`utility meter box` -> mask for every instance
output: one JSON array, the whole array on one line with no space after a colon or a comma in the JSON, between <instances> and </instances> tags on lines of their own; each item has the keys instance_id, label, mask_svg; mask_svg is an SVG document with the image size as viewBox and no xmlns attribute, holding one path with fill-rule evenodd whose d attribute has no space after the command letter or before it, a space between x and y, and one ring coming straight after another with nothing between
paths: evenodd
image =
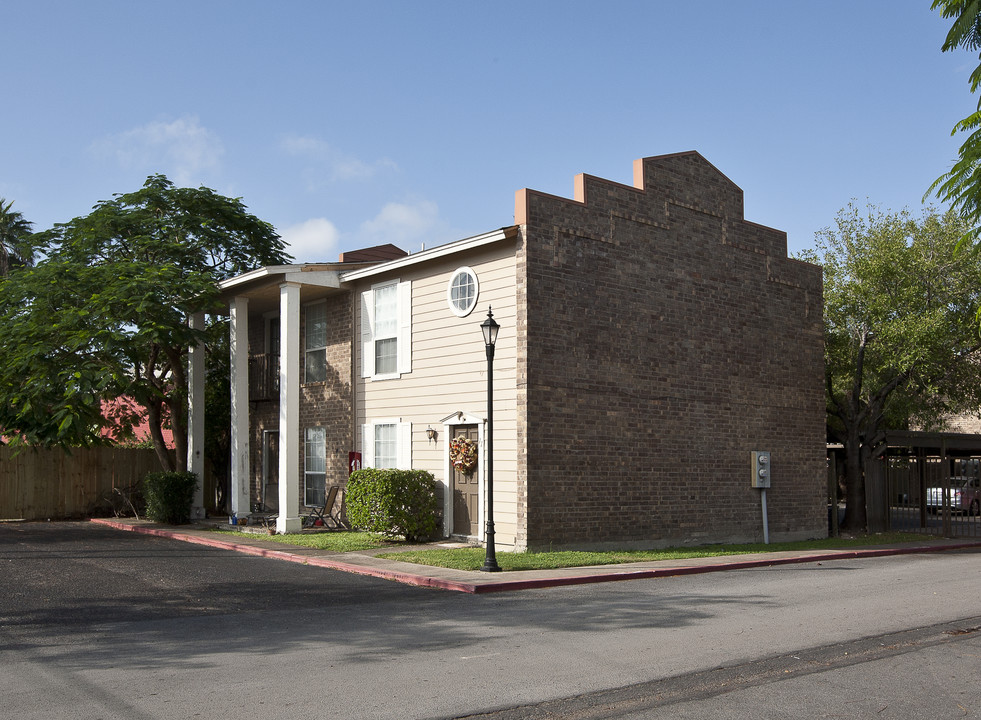
<instances>
[{"instance_id":1,"label":"utility meter box","mask_svg":"<svg viewBox=\"0 0 981 720\"><path fill-rule=\"evenodd\" d=\"M769 488L771 479L770 452L766 451L752 451L752 487L757 488Z\"/></svg>"}]
</instances>

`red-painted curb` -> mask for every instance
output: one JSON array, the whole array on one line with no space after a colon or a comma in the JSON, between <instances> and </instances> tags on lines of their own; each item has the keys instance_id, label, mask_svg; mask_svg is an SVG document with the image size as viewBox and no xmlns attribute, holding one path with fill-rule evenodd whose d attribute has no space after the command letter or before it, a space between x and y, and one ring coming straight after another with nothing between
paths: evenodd
<instances>
[{"instance_id":1,"label":"red-painted curb","mask_svg":"<svg viewBox=\"0 0 981 720\"><path fill-rule=\"evenodd\" d=\"M590 575L508 580L471 583L344 562L325 557L307 556L280 550L274 550L211 537L202 537L156 527L140 526L108 519L95 518L91 522L121 530L163 537L243 553L395 581L408 585L475 594L479 594L619 581L690 575L724 571L783 565L912 554L920 554L981 547L981 543L976 542L942 545L923 545L862 550L845 550L805 556L735 561L725 563L614 571Z\"/></svg>"},{"instance_id":2,"label":"red-painted curb","mask_svg":"<svg viewBox=\"0 0 981 720\"><path fill-rule=\"evenodd\" d=\"M474 593L483 593L620 581L689 575L773 566L827 561L937 552L981 547L981 543L966 543L954 545L934 546L915 546L899 548L845 551L788 558L775 558L692 566L685 566L617 571L605 574L508 581L475 586Z\"/></svg>"},{"instance_id":3,"label":"red-painted curb","mask_svg":"<svg viewBox=\"0 0 981 720\"><path fill-rule=\"evenodd\" d=\"M234 551L250 555L281 560L395 581L405 584L471 593L475 592L473 584L464 583L427 576L388 570L334 560L325 557L309 556L278 550L269 549L216 538L202 537L156 527L139 526L102 518L93 518L91 522L121 530L178 540L201 545Z\"/></svg>"}]
</instances>

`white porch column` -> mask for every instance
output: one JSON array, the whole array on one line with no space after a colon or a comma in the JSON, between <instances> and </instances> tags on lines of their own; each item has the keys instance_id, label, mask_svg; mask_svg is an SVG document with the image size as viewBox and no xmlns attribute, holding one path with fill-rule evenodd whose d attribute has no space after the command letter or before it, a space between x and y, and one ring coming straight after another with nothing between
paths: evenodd
<instances>
[{"instance_id":1,"label":"white porch column","mask_svg":"<svg viewBox=\"0 0 981 720\"><path fill-rule=\"evenodd\" d=\"M299 456L301 449L299 421L299 376L302 366L300 359L300 285L295 283L285 283L280 286L280 352L279 385L280 389L279 448L279 512L276 529L279 533L298 532L303 525L299 516L300 478Z\"/></svg>"},{"instance_id":2,"label":"white porch column","mask_svg":"<svg viewBox=\"0 0 981 720\"><path fill-rule=\"evenodd\" d=\"M188 424L187 469L198 476L198 482L191 508L191 519L201 519L205 518L204 493L203 485L204 479L204 452L205 364L205 347L204 342L189 348L188 375ZM190 327L195 330L203 331L205 327L205 313L196 313L190 316Z\"/></svg>"},{"instance_id":3,"label":"white porch column","mask_svg":"<svg viewBox=\"0 0 981 720\"><path fill-rule=\"evenodd\" d=\"M248 515L251 509L249 504L250 492L249 390L248 383L248 301L246 297L236 296L230 306L230 374L231 396L231 451L232 455L231 500L231 511L240 516Z\"/></svg>"}]
</instances>

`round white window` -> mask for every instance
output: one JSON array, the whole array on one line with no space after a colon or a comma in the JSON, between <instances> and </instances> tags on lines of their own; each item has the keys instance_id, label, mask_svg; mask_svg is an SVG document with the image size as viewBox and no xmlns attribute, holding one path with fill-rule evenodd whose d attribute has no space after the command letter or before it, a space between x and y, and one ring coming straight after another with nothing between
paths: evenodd
<instances>
[{"instance_id":1,"label":"round white window","mask_svg":"<svg viewBox=\"0 0 981 720\"><path fill-rule=\"evenodd\" d=\"M474 271L468 267L463 267L456 270L452 275L447 287L447 298L450 309L457 316L464 317L471 313L476 304L479 290L477 277Z\"/></svg>"}]
</instances>

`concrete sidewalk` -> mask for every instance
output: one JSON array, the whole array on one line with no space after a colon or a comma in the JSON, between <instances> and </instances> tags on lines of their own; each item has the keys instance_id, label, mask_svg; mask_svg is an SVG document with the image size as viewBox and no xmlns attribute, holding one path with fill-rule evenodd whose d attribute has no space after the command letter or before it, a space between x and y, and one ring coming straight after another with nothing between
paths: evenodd
<instances>
[{"instance_id":1,"label":"concrete sidewalk","mask_svg":"<svg viewBox=\"0 0 981 720\"><path fill-rule=\"evenodd\" d=\"M981 541L925 537L914 543L836 550L789 551L720 557L657 561L557 569L488 573L440 568L376 557L373 553L388 552L391 548L357 552L339 552L285 545L268 540L264 535L224 537L212 528L200 526L168 526L132 519L92 519L94 523L118 529L174 539L248 554L387 579L407 584L475 594L683 575L791 564L981 548Z\"/></svg>"}]
</instances>

